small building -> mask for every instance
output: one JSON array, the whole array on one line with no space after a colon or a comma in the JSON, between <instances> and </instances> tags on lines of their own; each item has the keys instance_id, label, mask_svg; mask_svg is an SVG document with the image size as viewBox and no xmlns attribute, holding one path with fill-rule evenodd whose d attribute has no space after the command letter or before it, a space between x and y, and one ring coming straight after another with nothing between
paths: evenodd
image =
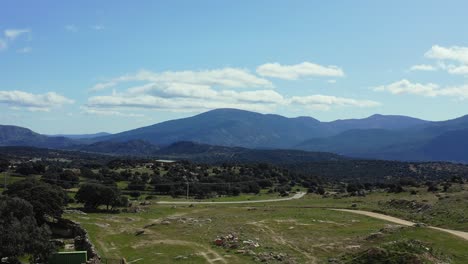
<instances>
[{"instance_id":1,"label":"small building","mask_svg":"<svg viewBox=\"0 0 468 264\"><path fill-rule=\"evenodd\" d=\"M72 251L68 252L58 252L52 255L49 261L49 264L85 264L87 261L87 251Z\"/></svg>"}]
</instances>

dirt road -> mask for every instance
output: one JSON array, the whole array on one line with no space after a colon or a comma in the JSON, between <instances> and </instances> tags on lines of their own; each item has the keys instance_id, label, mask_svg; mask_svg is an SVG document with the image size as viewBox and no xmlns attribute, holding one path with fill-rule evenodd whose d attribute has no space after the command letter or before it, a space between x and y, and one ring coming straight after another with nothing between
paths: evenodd
<instances>
[{"instance_id":1,"label":"dirt road","mask_svg":"<svg viewBox=\"0 0 468 264\"><path fill-rule=\"evenodd\" d=\"M378 219L384 220L398 224L408 226L414 226L415 224L416 223L412 222L394 217L382 214L372 212L356 210L342 209L329 209L331 210L340 211L358 214L367 216L372 217ZM452 234L463 239L468 240L468 232L447 229L430 226L427 227L433 229Z\"/></svg>"},{"instance_id":2,"label":"dirt road","mask_svg":"<svg viewBox=\"0 0 468 264\"><path fill-rule=\"evenodd\" d=\"M256 203L260 203L277 202L298 199L302 198L306 193L304 192L299 192L294 195L294 196L286 198L271 199L265 200L257 200L237 201L216 202L207 202L209 201L204 202L192 201L160 201L156 203L160 204L179 205L181 204L183 205L192 204L237 204Z\"/></svg>"}]
</instances>

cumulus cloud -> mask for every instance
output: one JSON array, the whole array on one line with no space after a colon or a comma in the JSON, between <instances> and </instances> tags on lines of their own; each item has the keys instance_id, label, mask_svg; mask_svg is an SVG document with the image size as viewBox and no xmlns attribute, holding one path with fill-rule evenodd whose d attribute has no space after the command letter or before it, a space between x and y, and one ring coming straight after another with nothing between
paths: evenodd
<instances>
[{"instance_id":1,"label":"cumulus cloud","mask_svg":"<svg viewBox=\"0 0 468 264\"><path fill-rule=\"evenodd\" d=\"M6 29L4 32L5 37L8 39L13 41L14 40L20 36L24 34L28 34L32 31L29 29Z\"/></svg>"},{"instance_id":2,"label":"cumulus cloud","mask_svg":"<svg viewBox=\"0 0 468 264\"><path fill-rule=\"evenodd\" d=\"M335 106L346 107L350 106L363 108L364 107L375 107L380 105L380 103L375 101L369 100L360 100L349 98L340 97L324 95L311 95L309 96L301 96L303 97L294 96L289 100L291 104L297 104L306 106L315 109L320 109L327 110Z\"/></svg>"},{"instance_id":3,"label":"cumulus cloud","mask_svg":"<svg viewBox=\"0 0 468 264\"><path fill-rule=\"evenodd\" d=\"M282 65L278 63L269 63L258 66L256 71L259 75L264 76L277 78L282 79L290 80L294 80L298 79L302 77L319 76L336 77L343 77L344 73L342 69L338 67L333 65L329 66L324 66L317 64L309 62L304 62L299 64L293 65Z\"/></svg>"},{"instance_id":4,"label":"cumulus cloud","mask_svg":"<svg viewBox=\"0 0 468 264\"><path fill-rule=\"evenodd\" d=\"M447 71L451 74L466 75L468 75L468 65L462 65L458 66L452 65L450 65L446 67Z\"/></svg>"},{"instance_id":5,"label":"cumulus cloud","mask_svg":"<svg viewBox=\"0 0 468 264\"><path fill-rule=\"evenodd\" d=\"M198 100L191 98L165 98L148 95L139 95L130 97L122 94L116 94L118 95L100 96L89 97L87 106L91 108L129 108L152 109L175 111L200 111L221 108L237 108L255 111L259 111L263 112L273 110L272 105L262 104L252 104L233 101Z\"/></svg>"},{"instance_id":6,"label":"cumulus cloud","mask_svg":"<svg viewBox=\"0 0 468 264\"><path fill-rule=\"evenodd\" d=\"M434 65L422 64L418 64L420 65L413 65L410 69L410 71L436 71L436 67L432 66Z\"/></svg>"},{"instance_id":7,"label":"cumulus cloud","mask_svg":"<svg viewBox=\"0 0 468 264\"><path fill-rule=\"evenodd\" d=\"M389 92L396 95L403 94L410 94L423 96L430 97L445 96L450 97L454 97L458 99L468 99L468 85L445 87L441 88L439 85L432 83L423 84L419 83L413 83L405 79L402 80L392 83L388 85L384 85L380 86L374 88L374 91L384 91Z\"/></svg>"},{"instance_id":8,"label":"cumulus cloud","mask_svg":"<svg viewBox=\"0 0 468 264\"><path fill-rule=\"evenodd\" d=\"M91 115L108 116L127 117L141 117L145 116L143 114L125 113L118 111L114 110L110 110L96 109L91 108L84 106L85 107L81 107L81 113L84 114Z\"/></svg>"},{"instance_id":9,"label":"cumulus cloud","mask_svg":"<svg viewBox=\"0 0 468 264\"><path fill-rule=\"evenodd\" d=\"M109 82L99 83L95 84L92 88L89 89L90 92L96 92L110 88L115 86L118 84L115 82L111 81Z\"/></svg>"},{"instance_id":10,"label":"cumulus cloud","mask_svg":"<svg viewBox=\"0 0 468 264\"><path fill-rule=\"evenodd\" d=\"M144 70L142 70L134 74L129 74L118 77L106 82L97 84L89 90L94 91L98 91L115 86L118 84L126 82L148 82L154 85L182 84L189 85L214 86L238 88L261 87L273 87L273 85L270 81L250 73L246 69L232 68L224 68L220 69L195 71L175 71L155 72Z\"/></svg>"},{"instance_id":11,"label":"cumulus cloud","mask_svg":"<svg viewBox=\"0 0 468 264\"><path fill-rule=\"evenodd\" d=\"M413 83L406 79L405 79L392 83L388 85L382 85L374 88L374 91L385 91L389 92L393 94L411 94L429 96L436 96L435 91L440 87L437 85L432 83L424 84L417 83Z\"/></svg>"},{"instance_id":12,"label":"cumulus cloud","mask_svg":"<svg viewBox=\"0 0 468 264\"><path fill-rule=\"evenodd\" d=\"M460 62L464 64L468 64L468 47L453 46L449 47L444 47L437 45L433 45L430 50L425 53L425 57L433 59L444 60L449 60L456 61Z\"/></svg>"},{"instance_id":13,"label":"cumulus cloud","mask_svg":"<svg viewBox=\"0 0 468 264\"><path fill-rule=\"evenodd\" d=\"M61 106L67 104L73 104L74 101L65 97L54 92L50 92L43 94L34 94L22 91L14 90L10 91L0 91L0 104L8 105L8 106L16 108L24 108L31 111L50 111L50 109Z\"/></svg>"},{"instance_id":14,"label":"cumulus cloud","mask_svg":"<svg viewBox=\"0 0 468 264\"><path fill-rule=\"evenodd\" d=\"M290 97L284 96L273 89L273 84L268 80L251 73L247 69L227 68L193 71L175 71L155 72L144 70L110 79L106 82L98 83L89 90L94 91L101 91L113 87L113 94L92 96L88 98L86 108L98 110L139 109L153 109L169 111L185 111L189 112L202 111L220 108L235 108L263 112L273 112L277 107L292 105L306 107L316 107L326 111L334 106L341 107L367 107L378 106L377 102L329 96L316 95L309 98L307 103L298 97ZM311 74L311 69L317 70L315 74L319 74L333 76L344 75L340 69L334 66L330 66L322 68L306 64L310 71L299 71L298 76L305 76ZM128 83L133 84L137 82L138 86L128 87ZM312 99L321 100L320 102L313 102ZM317 72L323 70L321 74Z\"/></svg>"},{"instance_id":15,"label":"cumulus cloud","mask_svg":"<svg viewBox=\"0 0 468 264\"><path fill-rule=\"evenodd\" d=\"M136 74L123 76L117 79L120 81L145 81L165 83L170 82L176 82L193 84L210 85L241 88L246 87L273 87L272 83L268 80L255 76L244 69L234 68L225 68L221 69L196 71L168 71L160 73L143 70Z\"/></svg>"},{"instance_id":16,"label":"cumulus cloud","mask_svg":"<svg viewBox=\"0 0 468 264\"><path fill-rule=\"evenodd\" d=\"M16 39L22 35L31 33L31 30L29 29L5 29L3 33L4 37L0 38L0 51L6 50L15 40Z\"/></svg>"},{"instance_id":17,"label":"cumulus cloud","mask_svg":"<svg viewBox=\"0 0 468 264\"><path fill-rule=\"evenodd\" d=\"M445 70L450 74L461 75L468 75L468 47L454 46L449 47L445 47L437 45L433 45L430 50L425 53L426 58L434 59L439 61L438 66L440 69Z\"/></svg>"},{"instance_id":18,"label":"cumulus cloud","mask_svg":"<svg viewBox=\"0 0 468 264\"><path fill-rule=\"evenodd\" d=\"M88 99L87 107L94 109L117 109L122 108L127 109L131 108L140 109L153 109L173 111L201 111L219 108L235 108L263 112L270 112L280 106L286 106L290 105L301 106L309 108L314 107L318 109L327 110L333 107L370 107L379 106L378 102L322 95L315 95L303 97L292 97L288 98L273 90L252 90L248 91L222 90L218 91L213 89L209 86L172 83L163 85L152 83L144 85L130 88L123 93L114 93L110 95L98 96L93 96Z\"/></svg>"}]
</instances>

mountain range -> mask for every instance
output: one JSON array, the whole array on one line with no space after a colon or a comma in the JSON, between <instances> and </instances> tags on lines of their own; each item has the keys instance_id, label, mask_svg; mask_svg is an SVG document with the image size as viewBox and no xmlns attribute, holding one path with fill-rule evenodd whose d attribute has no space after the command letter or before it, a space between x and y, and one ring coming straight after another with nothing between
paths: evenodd
<instances>
[{"instance_id":1,"label":"mountain range","mask_svg":"<svg viewBox=\"0 0 468 264\"><path fill-rule=\"evenodd\" d=\"M129 155L138 154L151 155L162 151L170 146L174 149L174 143L185 142L179 146L178 155L183 157L183 152L188 152L208 146L220 148L227 147L231 150L224 149L222 153L228 153L234 149L255 149L259 151L286 149L319 152L330 152L351 157L398 160L419 160L424 161L435 160L459 162L468 162L468 116L446 121L433 122L405 116L385 115L373 115L367 118L340 120L329 122L322 122L310 117L289 118L278 115L258 113L234 109L217 109L191 117L173 120L114 134L99 134L91 136L45 136L24 128L12 126L0 126L0 146L30 146L78 150L83 151ZM194 142L192 146L186 142Z\"/></svg>"}]
</instances>

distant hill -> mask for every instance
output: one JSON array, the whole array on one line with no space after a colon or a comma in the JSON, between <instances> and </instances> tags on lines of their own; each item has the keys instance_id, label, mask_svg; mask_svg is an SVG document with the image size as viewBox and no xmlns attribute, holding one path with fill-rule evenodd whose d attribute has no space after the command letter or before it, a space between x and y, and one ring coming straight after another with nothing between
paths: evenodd
<instances>
[{"instance_id":1,"label":"distant hill","mask_svg":"<svg viewBox=\"0 0 468 264\"><path fill-rule=\"evenodd\" d=\"M117 155L134 156L154 156L159 149L159 147L152 144L148 142L141 140L131 140L133 141L120 142L106 141L102 141L94 143L87 145L81 145L73 147L74 150L97 153Z\"/></svg>"},{"instance_id":2,"label":"distant hill","mask_svg":"<svg viewBox=\"0 0 468 264\"><path fill-rule=\"evenodd\" d=\"M102 140L125 141L137 139L141 139L159 145L166 145L181 141L190 141L203 143L212 145L235 146L254 148L286 148L295 143L314 136L324 136L329 133L326 129L320 126L320 122L312 118L300 117L302 118L288 118L277 115L265 115L257 113L232 109L218 109L188 118L173 120L108 136L97 138L94 140Z\"/></svg>"},{"instance_id":3,"label":"distant hill","mask_svg":"<svg viewBox=\"0 0 468 264\"><path fill-rule=\"evenodd\" d=\"M51 137L39 134L34 132L29 129L21 127L16 126L4 125L0 125L0 146L28 146L48 148L63 148L71 146L76 144L73 140L63 137Z\"/></svg>"},{"instance_id":4,"label":"distant hill","mask_svg":"<svg viewBox=\"0 0 468 264\"><path fill-rule=\"evenodd\" d=\"M347 155L364 155L368 153L378 152L379 150L400 144L403 142L409 142L413 143L419 140L417 136L403 132L405 131L396 131L380 129L356 129L354 130L349 130L333 136L324 138L315 138L307 140L296 146L297 149L320 151L327 151Z\"/></svg>"},{"instance_id":5,"label":"distant hill","mask_svg":"<svg viewBox=\"0 0 468 264\"><path fill-rule=\"evenodd\" d=\"M173 120L153 125L94 139L99 140L127 141L137 139L145 140L154 144L165 145L180 141L189 141L203 143L212 145L235 146L250 148L290 148L308 139L332 136L344 131L352 129L366 129L373 128L393 130L429 123L422 120L408 117L375 115L366 119L341 120L330 122L321 122L310 117L289 118L277 115L264 114L234 109L217 109L188 118Z\"/></svg>"},{"instance_id":6,"label":"distant hill","mask_svg":"<svg viewBox=\"0 0 468 264\"><path fill-rule=\"evenodd\" d=\"M49 136L56 137L63 137L73 139L90 139L98 137L107 136L112 134L105 132L98 132L100 133L88 134L65 134L51 135Z\"/></svg>"},{"instance_id":7,"label":"distant hill","mask_svg":"<svg viewBox=\"0 0 468 264\"><path fill-rule=\"evenodd\" d=\"M442 134L432 139L423 146L421 148L421 152L425 155L427 159L434 160L443 160L455 162L467 162L468 158L468 129L459 130L449 131Z\"/></svg>"},{"instance_id":8,"label":"distant hill","mask_svg":"<svg viewBox=\"0 0 468 264\"><path fill-rule=\"evenodd\" d=\"M361 119L356 119L338 120L330 122L326 125L330 126L333 131L343 131L361 129L373 129L396 130L400 130L417 126L422 125L426 125L431 122L415 118L405 116L393 115L384 115L376 114L369 117Z\"/></svg>"},{"instance_id":9,"label":"distant hill","mask_svg":"<svg viewBox=\"0 0 468 264\"><path fill-rule=\"evenodd\" d=\"M420 124L407 128L396 130L369 129L365 130L349 130L334 136L323 138L312 138L299 144L294 148L311 151L326 151L354 157L410 161L443 161L468 162L468 116L464 116L456 119L438 122L428 122Z\"/></svg>"},{"instance_id":10,"label":"distant hill","mask_svg":"<svg viewBox=\"0 0 468 264\"><path fill-rule=\"evenodd\" d=\"M319 152L310 152L294 150L282 150L284 149L268 150L250 149L238 147L215 146L190 142L178 142L161 149L157 152L157 156L168 159L184 159L196 162L209 163L221 163L225 162L230 163L263 163L288 164L301 162L334 161L347 159L336 154Z\"/></svg>"},{"instance_id":11,"label":"distant hill","mask_svg":"<svg viewBox=\"0 0 468 264\"><path fill-rule=\"evenodd\" d=\"M217 109L187 118L168 121L111 135L76 135L72 138L40 135L28 129L14 126L0 126L0 146L30 146L61 149L69 149L108 154L149 156L153 154L169 155L168 145L174 151L177 146L186 152L177 154L206 159L209 155L222 156L226 159L230 155L234 156L241 152L243 156L274 155L264 159L269 160L273 157L281 158L270 153L279 153L279 149L293 149L316 153L320 152L335 153L343 156L370 159L378 159L412 161L452 161L468 163L468 116L445 121L432 122L404 116L386 115L373 115L367 118L359 119L338 120L330 122L322 122L310 117L289 118L278 115L264 114L234 109ZM178 142L196 142L190 147L181 143L173 145ZM190 153L185 151L196 151L206 149L205 153ZM266 150L274 150L277 152L262 152ZM244 149L251 149L247 153Z\"/></svg>"}]
</instances>

